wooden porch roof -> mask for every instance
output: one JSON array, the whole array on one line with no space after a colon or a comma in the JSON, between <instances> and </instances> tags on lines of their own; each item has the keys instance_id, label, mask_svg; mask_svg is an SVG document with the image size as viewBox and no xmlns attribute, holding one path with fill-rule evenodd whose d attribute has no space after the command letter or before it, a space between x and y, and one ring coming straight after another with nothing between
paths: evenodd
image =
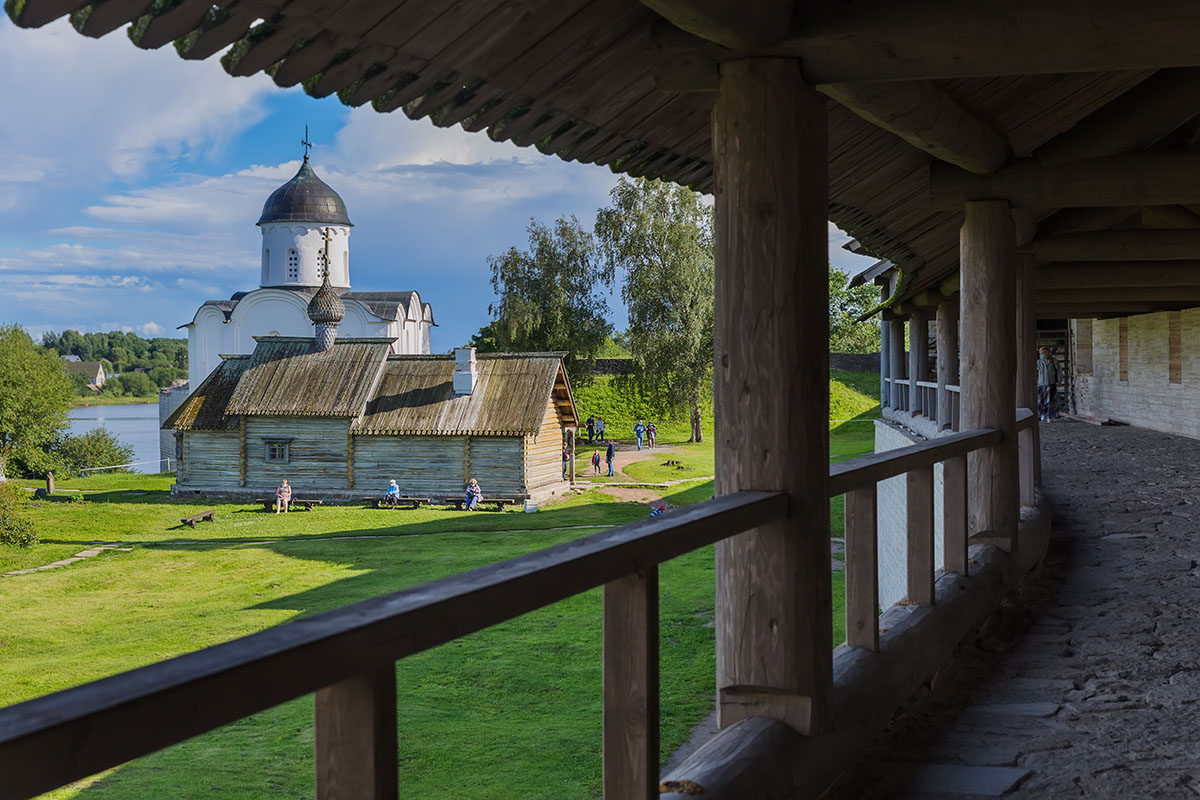
<instances>
[{"instance_id":1,"label":"wooden porch roof","mask_svg":"<svg viewBox=\"0 0 1200 800\"><path fill-rule=\"evenodd\" d=\"M77 0L14 0L5 6L17 24L32 28L68 13L81 34L100 37L126 25L133 43L150 49L172 43L183 58L203 59L227 49L221 62L233 76L266 71L281 86L301 85L314 97L336 94L347 105L371 104L380 112L395 111L445 127L456 125L570 160L609 165L617 173L661 178L712 192L710 114L719 62L759 54L799 58L809 81L829 98L829 218L856 238L867 252L896 264L904 274L896 300L909 299L943 280L958 267L959 210L939 210L931 201L931 163L945 162L968 177L1026 163L1035 168L1127 153L1189 148L1197 138L1196 113L1200 108L1200 6L1184 0L1155 0L1137 5L1113 0L968 4L937 0L902 0L865 8L858 4L813 4L830 10L790 12L780 20L736 9L739 4L658 0L545 0L444 3L433 0L257 0L81 3ZM1200 191L1191 202L1152 203L1131 192L1127 203L1098 210L1057 203L1052 196L1020 208L1023 240L1060 233L1121 228L1200 228ZM1183 299L1163 296L1163 307L1178 307ZM678 11L684 7L707 10L697 18Z\"/></svg>"}]
</instances>

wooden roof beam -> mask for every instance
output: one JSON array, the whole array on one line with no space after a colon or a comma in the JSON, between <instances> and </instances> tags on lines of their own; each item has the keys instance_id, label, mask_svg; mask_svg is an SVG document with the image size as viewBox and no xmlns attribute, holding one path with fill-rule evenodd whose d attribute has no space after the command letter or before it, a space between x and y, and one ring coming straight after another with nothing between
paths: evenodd
<instances>
[{"instance_id":1,"label":"wooden roof beam","mask_svg":"<svg viewBox=\"0 0 1200 800\"><path fill-rule=\"evenodd\" d=\"M1072 128L1038 148L1032 156L1041 163L1049 165L1060 164L1082 159L1108 156L1145 149L1182 126L1200 113L1200 66L1161 70L1112 102L1095 111Z\"/></svg>"},{"instance_id":2,"label":"wooden roof beam","mask_svg":"<svg viewBox=\"0 0 1200 800\"><path fill-rule=\"evenodd\" d=\"M1083 160L1062 165L1044 166L1031 159L1020 160L990 175L976 175L946 164L932 163L929 182L932 207L938 210L959 211L969 200L1006 199L1014 205L1030 208L1094 207L1142 205L1169 205L1200 202L1200 152L1173 151L1160 153L1141 153Z\"/></svg>"},{"instance_id":3,"label":"wooden roof beam","mask_svg":"<svg viewBox=\"0 0 1200 800\"><path fill-rule=\"evenodd\" d=\"M1174 286L1170 287L1158 287L1080 288L1041 290L1036 291L1035 302L1046 306L1085 303L1155 302L1165 304L1177 304L1181 303L1200 304L1200 286Z\"/></svg>"},{"instance_id":4,"label":"wooden roof beam","mask_svg":"<svg viewBox=\"0 0 1200 800\"><path fill-rule=\"evenodd\" d=\"M1171 228L1182 229L1200 229L1200 216L1180 205L1156 205L1141 209L1153 219L1145 221L1149 224L1156 220Z\"/></svg>"},{"instance_id":5,"label":"wooden roof beam","mask_svg":"<svg viewBox=\"0 0 1200 800\"><path fill-rule=\"evenodd\" d=\"M1190 261L1152 262L1081 262L1044 264L1035 269L1035 280L1038 291L1058 289L1138 287L1200 286L1200 259Z\"/></svg>"},{"instance_id":6,"label":"wooden roof beam","mask_svg":"<svg viewBox=\"0 0 1200 800\"><path fill-rule=\"evenodd\" d=\"M743 0L733 4L725 0L641 0L641 2L678 28L701 38L735 50L758 50L776 44L787 36L791 28L794 0Z\"/></svg>"},{"instance_id":7,"label":"wooden roof beam","mask_svg":"<svg viewBox=\"0 0 1200 800\"><path fill-rule=\"evenodd\" d=\"M1200 5L1191 0L1158 0L1141 4L1118 0L1066 0L1049 4L1041 0L1008 0L1002 3L965 3L960 0L893 0L868 6L855 3L806 4L816 8L811 19L798 15L795 35L771 49L769 54L801 58L806 79L813 84L1081 72L1196 66L1200 63L1195 33L1200 27Z\"/></svg>"},{"instance_id":8,"label":"wooden roof beam","mask_svg":"<svg viewBox=\"0 0 1200 800\"><path fill-rule=\"evenodd\" d=\"M1023 252L1031 254L1038 263L1091 261L1111 262L1132 261L1171 261L1200 259L1200 230L1108 230L1095 232L1066 234L1037 238L1023 248Z\"/></svg>"},{"instance_id":9,"label":"wooden roof beam","mask_svg":"<svg viewBox=\"0 0 1200 800\"><path fill-rule=\"evenodd\" d=\"M937 158L972 173L985 174L993 172L1008 162L1012 154L1008 140L989 125L960 107L945 91L929 80L904 83L876 84L825 84L815 87L863 119L900 137L913 146Z\"/></svg>"},{"instance_id":10,"label":"wooden roof beam","mask_svg":"<svg viewBox=\"0 0 1200 800\"><path fill-rule=\"evenodd\" d=\"M1039 233L1046 235L1054 235L1078 232L1103 230L1122 223L1139 214L1141 209L1131 206L1117 206L1106 208L1064 208L1038 224Z\"/></svg>"},{"instance_id":11,"label":"wooden roof beam","mask_svg":"<svg viewBox=\"0 0 1200 800\"><path fill-rule=\"evenodd\" d=\"M1172 303L1152 302L1082 302L1080 303L1062 303L1040 304L1036 305L1038 317L1043 318L1065 317L1070 318L1086 318L1104 314L1113 314L1120 315L1152 313L1187 308L1200 305L1200 302L1176 302Z\"/></svg>"}]
</instances>

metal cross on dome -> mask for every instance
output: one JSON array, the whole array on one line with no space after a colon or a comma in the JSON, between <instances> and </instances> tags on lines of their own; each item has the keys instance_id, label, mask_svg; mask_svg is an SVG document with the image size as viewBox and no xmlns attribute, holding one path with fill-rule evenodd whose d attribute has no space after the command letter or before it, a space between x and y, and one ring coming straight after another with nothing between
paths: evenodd
<instances>
[{"instance_id":1,"label":"metal cross on dome","mask_svg":"<svg viewBox=\"0 0 1200 800\"><path fill-rule=\"evenodd\" d=\"M309 131L307 123L305 129L305 135L301 143L305 149L304 159L307 161L309 158L309 150L314 146L309 139Z\"/></svg>"}]
</instances>

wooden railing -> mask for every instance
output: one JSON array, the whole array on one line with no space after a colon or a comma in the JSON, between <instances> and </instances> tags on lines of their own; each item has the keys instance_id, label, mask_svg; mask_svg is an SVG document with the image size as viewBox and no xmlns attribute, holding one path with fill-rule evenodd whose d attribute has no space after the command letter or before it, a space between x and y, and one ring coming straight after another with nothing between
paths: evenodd
<instances>
[{"instance_id":1,"label":"wooden railing","mask_svg":"<svg viewBox=\"0 0 1200 800\"><path fill-rule=\"evenodd\" d=\"M934 424L936 430L948 429L952 431L959 431L961 387L949 383L944 387L949 396L948 411L948 419L942 419L943 413L938 396L938 384L933 381L917 381L918 393L918 404L914 407L911 401L910 393L911 379L883 378L888 387L889 404L885 408L884 417L890 416L887 411L895 411L920 414Z\"/></svg>"},{"instance_id":2,"label":"wooden railing","mask_svg":"<svg viewBox=\"0 0 1200 800\"><path fill-rule=\"evenodd\" d=\"M658 564L788 515L788 497L781 492L739 492L488 566L314 616L0 710L0 798L27 798L69 783L309 693L313 693L318 798L396 798L398 794L395 661L603 585L603 779L605 797L650 798L658 795ZM1001 442L1001 430L988 429L956 434L831 466L829 496L846 494L847 643L878 650L876 482L907 474L909 601L933 602L933 465L945 464L945 570L966 572L966 453Z\"/></svg>"}]
</instances>

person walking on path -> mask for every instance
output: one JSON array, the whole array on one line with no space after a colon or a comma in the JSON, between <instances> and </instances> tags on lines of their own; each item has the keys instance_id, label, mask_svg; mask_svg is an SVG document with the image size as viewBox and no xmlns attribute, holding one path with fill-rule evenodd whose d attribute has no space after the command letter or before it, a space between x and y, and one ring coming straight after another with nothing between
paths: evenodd
<instances>
[{"instance_id":1,"label":"person walking on path","mask_svg":"<svg viewBox=\"0 0 1200 800\"><path fill-rule=\"evenodd\" d=\"M605 423L602 417L598 417L596 420L596 436L602 443L605 437Z\"/></svg>"},{"instance_id":2,"label":"person walking on path","mask_svg":"<svg viewBox=\"0 0 1200 800\"><path fill-rule=\"evenodd\" d=\"M275 513L288 512L290 503L292 498L292 490L288 483L286 477L276 490L276 508Z\"/></svg>"},{"instance_id":3,"label":"person walking on path","mask_svg":"<svg viewBox=\"0 0 1200 800\"><path fill-rule=\"evenodd\" d=\"M481 489L475 478L471 478L466 486L464 499L465 503L465 508L469 511L474 510L482 498Z\"/></svg>"},{"instance_id":4,"label":"person walking on path","mask_svg":"<svg viewBox=\"0 0 1200 800\"><path fill-rule=\"evenodd\" d=\"M386 491L384 501L391 509L396 507L400 498L400 492L397 484L395 480L391 480Z\"/></svg>"},{"instance_id":5,"label":"person walking on path","mask_svg":"<svg viewBox=\"0 0 1200 800\"><path fill-rule=\"evenodd\" d=\"M643 449L643 443L646 427L642 420L638 420L637 424L634 426L633 431L635 435L637 447L639 451Z\"/></svg>"},{"instance_id":6,"label":"person walking on path","mask_svg":"<svg viewBox=\"0 0 1200 800\"><path fill-rule=\"evenodd\" d=\"M1055 390L1058 378L1057 367L1051 355L1049 347L1041 347L1037 364L1037 387L1039 420L1046 422L1051 421L1052 417L1057 416L1054 406L1055 396Z\"/></svg>"},{"instance_id":7,"label":"person walking on path","mask_svg":"<svg viewBox=\"0 0 1200 800\"><path fill-rule=\"evenodd\" d=\"M646 432L648 447L652 449L655 447L657 430L657 426L651 422L646 427Z\"/></svg>"},{"instance_id":8,"label":"person walking on path","mask_svg":"<svg viewBox=\"0 0 1200 800\"><path fill-rule=\"evenodd\" d=\"M596 421L593 415L589 415L586 424L588 439L589 444L593 443L595 430Z\"/></svg>"},{"instance_id":9,"label":"person walking on path","mask_svg":"<svg viewBox=\"0 0 1200 800\"><path fill-rule=\"evenodd\" d=\"M615 444L610 438L607 442L606 457L608 472L608 477L615 477L614 467L615 455Z\"/></svg>"},{"instance_id":10,"label":"person walking on path","mask_svg":"<svg viewBox=\"0 0 1200 800\"><path fill-rule=\"evenodd\" d=\"M599 450L594 450L591 457L591 462L593 469L593 475L601 475L600 463L601 465L601 459Z\"/></svg>"}]
</instances>

